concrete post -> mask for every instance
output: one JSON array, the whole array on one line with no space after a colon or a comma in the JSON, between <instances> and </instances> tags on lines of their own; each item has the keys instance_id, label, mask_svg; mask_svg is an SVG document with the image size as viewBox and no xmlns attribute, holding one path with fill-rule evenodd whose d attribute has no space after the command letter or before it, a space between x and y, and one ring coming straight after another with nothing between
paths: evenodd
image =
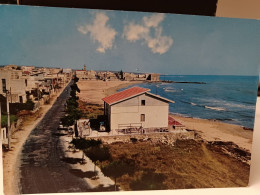
<instances>
[{"instance_id":1,"label":"concrete post","mask_svg":"<svg viewBox=\"0 0 260 195\"><path fill-rule=\"evenodd\" d=\"M2 131L1 128L1 101L0 104L0 131Z\"/></svg>"},{"instance_id":2,"label":"concrete post","mask_svg":"<svg viewBox=\"0 0 260 195\"><path fill-rule=\"evenodd\" d=\"M7 123L8 137L8 148L10 151L11 147L11 135L10 120L10 116L9 107L8 92L6 94L7 108Z\"/></svg>"}]
</instances>

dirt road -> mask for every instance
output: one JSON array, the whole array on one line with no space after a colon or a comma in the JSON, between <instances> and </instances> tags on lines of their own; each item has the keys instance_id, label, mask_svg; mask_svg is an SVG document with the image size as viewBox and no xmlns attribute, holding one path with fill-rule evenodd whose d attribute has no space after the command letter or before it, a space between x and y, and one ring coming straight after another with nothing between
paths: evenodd
<instances>
[{"instance_id":1,"label":"dirt road","mask_svg":"<svg viewBox=\"0 0 260 195\"><path fill-rule=\"evenodd\" d=\"M64 114L64 104L69 95L69 87L67 87L60 96L49 111L48 111L43 119L31 133L23 147L20 157L20 171L19 190L21 194L42 193L81 192L88 191L89 187L87 183L82 179L72 174L70 170L71 168L69 164L62 161L64 155L62 151L61 144L59 138L55 132L57 129L60 119Z\"/></svg>"}]
</instances>

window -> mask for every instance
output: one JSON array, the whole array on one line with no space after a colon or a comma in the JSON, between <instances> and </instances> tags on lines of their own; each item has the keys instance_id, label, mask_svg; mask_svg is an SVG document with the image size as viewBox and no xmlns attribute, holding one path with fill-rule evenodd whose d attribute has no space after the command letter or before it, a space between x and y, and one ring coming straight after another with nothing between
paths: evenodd
<instances>
[{"instance_id":1,"label":"window","mask_svg":"<svg viewBox=\"0 0 260 195\"><path fill-rule=\"evenodd\" d=\"M145 100L141 100L141 105L144 106L145 106Z\"/></svg>"},{"instance_id":2,"label":"window","mask_svg":"<svg viewBox=\"0 0 260 195\"><path fill-rule=\"evenodd\" d=\"M6 79L2 79L2 90L4 94L6 91Z\"/></svg>"},{"instance_id":3,"label":"window","mask_svg":"<svg viewBox=\"0 0 260 195\"><path fill-rule=\"evenodd\" d=\"M25 84L27 88L28 81L27 83L27 79L25 79Z\"/></svg>"},{"instance_id":4,"label":"window","mask_svg":"<svg viewBox=\"0 0 260 195\"><path fill-rule=\"evenodd\" d=\"M144 122L145 120L145 114L141 114L141 122Z\"/></svg>"}]
</instances>

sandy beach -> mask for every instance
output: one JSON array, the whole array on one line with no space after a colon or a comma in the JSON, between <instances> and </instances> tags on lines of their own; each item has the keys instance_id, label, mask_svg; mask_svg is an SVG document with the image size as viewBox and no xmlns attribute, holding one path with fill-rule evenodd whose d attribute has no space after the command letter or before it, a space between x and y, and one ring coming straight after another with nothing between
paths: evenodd
<instances>
[{"instance_id":1,"label":"sandy beach","mask_svg":"<svg viewBox=\"0 0 260 195\"><path fill-rule=\"evenodd\" d=\"M80 100L90 103L95 104L103 104L102 98L114 94L118 89L129 86L134 84L141 83L140 81L108 81L95 80L91 81L79 81L77 84L80 90L80 92L78 95Z\"/></svg>"},{"instance_id":2,"label":"sandy beach","mask_svg":"<svg viewBox=\"0 0 260 195\"><path fill-rule=\"evenodd\" d=\"M244 130L242 126L234 125L221 122L214 120L191 118L184 117L177 115L172 115L176 120L180 122L184 125L189 129L193 130L201 136L201 138L207 141L230 141L236 143L240 147L245 149L251 152L252 141L253 131L249 130ZM138 83L139 82L119 81L106 81L108 82L100 81L79 81L78 86L82 92L78 93L80 100L89 102L87 103L103 104L102 98L112 94L116 93L117 90L121 88L126 87L132 84Z\"/></svg>"},{"instance_id":3,"label":"sandy beach","mask_svg":"<svg viewBox=\"0 0 260 195\"><path fill-rule=\"evenodd\" d=\"M230 141L238 145L238 146L247 150L251 153L252 141L253 135L253 131L249 130L244 130L242 126L230 124L225 123L214 120L200 119L183 117L178 115L173 115L171 114L172 117L186 126L187 129L195 130L195 132L199 134L201 138L207 141L221 141L228 142Z\"/></svg>"}]
</instances>

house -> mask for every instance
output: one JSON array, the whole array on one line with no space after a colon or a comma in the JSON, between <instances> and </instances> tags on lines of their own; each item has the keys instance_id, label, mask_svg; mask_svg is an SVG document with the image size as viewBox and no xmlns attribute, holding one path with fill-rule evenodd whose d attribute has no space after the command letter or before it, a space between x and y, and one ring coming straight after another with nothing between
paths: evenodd
<instances>
[{"instance_id":1,"label":"house","mask_svg":"<svg viewBox=\"0 0 260 195\"><path fill-rule=\"evenodd\" d=\"M22 70L17 70L17 68L15 69L12 68L14 65L6 67L0 69L0 79L1 77L0 84L0 94L4 96L6 96L7 91L11 96L10 97L10 102L13 103L25 103L27 99L26 98L26 91L25 93L26 85L26 80L22 78Z\"/></svg>"},{"instance_id":2,"label":"house","mask_svg":"<svg viewBox=\"0 0 260 195\"><path fill-rule=\"evenodd\" d=\"M168 121L169 107L169 103L174 103L174 101L161 97L161 96L150 93L150 89L143 88L139 87L133 87L117 93L102 99L104 102L104 114L106 117L106 126L110 131L113 130L141 129L147 131L151 131L163 129L168 129Z\"/></svg>"}]
</instances>

